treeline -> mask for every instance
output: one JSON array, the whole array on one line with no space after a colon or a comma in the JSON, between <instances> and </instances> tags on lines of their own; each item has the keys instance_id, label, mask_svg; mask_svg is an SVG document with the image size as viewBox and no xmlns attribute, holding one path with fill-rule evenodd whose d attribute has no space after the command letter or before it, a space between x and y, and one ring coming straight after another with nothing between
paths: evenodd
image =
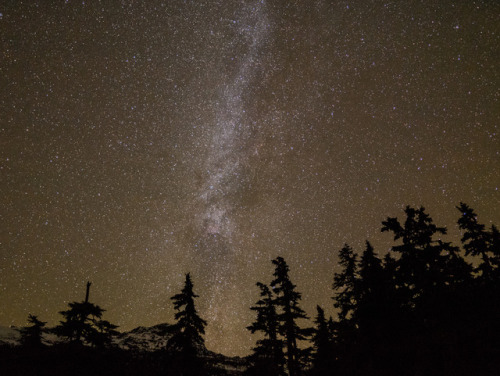
<instances>
[{"instance_id":1,"label":"treeline","mask_svg":"<svg viewBox=\"0 0 500 376\"><path fill-rule=\"evenodd\" d=\"M333 276L333 303L337 313L336 317L327 319L322 308L318 306L313 328L308 328L297 324L307 316L299 306L301 296L288 276L288 267L283 259L279 257L273 261L275 268L274 278L269 285L257 283L262 297L252 309L257 312L257 320L247 329L264 335L256 344L248 371L248 375L313 375L498 375L500 371L500 233L494 225L489 228L478 222L473 209L462 203L457 208L460 213L458 224L462 234L462 249L440 239L446 232L446 228L437 226L423 208L405 208L405 219L389 218L383 222L381 231L392 233L395 242L390 251L382 256L377 255L369 242L361 253L356 253L347 243L339 252L340 271Z\"/></svg>"},{"instance_id":2,"label":"treeline","mask_svg":"<svg viewBox=\"0 0 500 376\"><path fill-rule=\"evenodd\" d=\"M281 256L273 260L274 272L269 283L256 282L261 296L251 309L255 314L255 320L247 329L257 337L253 353L247 359L246 376L402 375L497 375L500 368L500 233L494 225L489 228L479 222L473 209L462 203L457 208L460 213L458 223L462 236L460 247L441 240L447 229L435 224L424 208L405 208L405 219L389 218L383 222L381 230L392 234L395 243L385 255L378 255L368 241L363 252L355 252L347 243L339 252L339 271L332 274L332 304L336 312L335 317L326 318L323 308L318 306L314 318L309 318L300 306L302 296L290 278L288 265ZM191 276L187 273L182 291L172 297L176 322L170 330L167 344L163 350L138 356L116 348L113 341L117 327L102 319L103 309L89 302L89 283L85 301L69 303L69 309L61 312L63 319L52 331L65 341L49 350L41 341L45 323L34 316L29 317L30 326L20 329L22 348L31 353L52 357L53 363L43 363L48 373L39 372L35 374L100 374L189 375L242 374L242 371L217 369L208 363L204 344L205 322L197 313ZM62 365L59 373L52 366L61 361L61 355L80 365L74 370ZM1 357L22 356L11 349Z\"/></svg>"},{"instance_id":3,"label":"treeline","mask_svg":"<svg viewBox=\"0 0 500 376\"><path fill-rule=\"evenodd\" d=\"M229 375L205 361L208 353L204 344L204 338L206 322L200 318L195 307L194 299L199 296L194 293L190 273L185 275L185 282L182 291L171 298L174 306L176 323L163 331L168 340L166 346L159 351L133 351L119 348L114 340L118 334L117 326L102 318L104 309L89 301L90 282L88 281L85 300L81 302L69 302L67 310L59 312L63 318L55 328L46 328L46 322L40 321L38 317L30 314L28 318L29 326L20 328L20 347L0 346L0 374L5 375L153 375L191 376L208 375ZM48 345L45 343L44 334L54 334L57 339Z\"/></svg>"}]
</instances>

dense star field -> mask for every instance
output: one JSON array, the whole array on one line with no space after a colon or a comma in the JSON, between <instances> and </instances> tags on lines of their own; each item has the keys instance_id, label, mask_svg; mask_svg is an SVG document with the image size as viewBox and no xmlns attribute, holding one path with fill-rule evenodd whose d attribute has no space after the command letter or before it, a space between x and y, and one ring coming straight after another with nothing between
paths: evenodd
<instances>
[{"instance_id":1,"label":"dense star field","mask_svg":"<svg viewBox=\"0 0 500 376\"><path fill-rule=\"evenodd\" d=\"M392 244L391 234L379 232L387 216L402 217L405 205L424 206L438 225L449 227L446 239L458 243L457 206L461 200L475 209L483 224L500 223L499 63L500 3L496 1L221 1L68 1L3 1L0 5L0 107L0 325L25 325L29 312L55 326L69 301L84 300L86 280L92 281L91 300L107 310L104 317L124 330L175 320L171 297L182 289L184 274L191 271L200 315L207 320L206 347L230 355L248 355L255 340L245 328L255 319L249 308L259 297L255 282L271 282L273 267L270 260L282 255L290 266L292 280L303 295L302 306L311 317L318 303L333 315L331 288L339 249L347 242L359 251L367 238L379 253L385 253Z\"/></svg>"}]
</instances>

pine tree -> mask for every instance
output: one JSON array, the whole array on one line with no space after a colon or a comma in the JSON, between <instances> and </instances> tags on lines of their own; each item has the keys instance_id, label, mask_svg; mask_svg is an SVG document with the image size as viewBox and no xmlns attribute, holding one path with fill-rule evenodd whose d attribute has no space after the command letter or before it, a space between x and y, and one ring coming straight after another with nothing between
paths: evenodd
<instances>
[{"instance_id":1,"label":"pine tree","mask_svg":"<svg viewBox=\"0 0 500 376\"><path fill-rule=\"evenodd\" d=\"M352 356L351 349L355 342L356 328L352 318L355 311L357 302L356 297L356 292L358 280L357 270L358 266L357 256L349 245L345 244L339 252L339 263L342 269L339 273L335 273L333 286L334 294L334 307L338 309L338 320L335 324L336 328L338 345L342 349L340 357L344 359Z\"/></svg>"},{"instance_id":2,"label":"pine tree","mask_svg":"<svg viewBox=\"0 0 500 376\"><path fill-rule=\"evenodd\" d=\"M442 243L433 239L434 236L446 234L446 228L436 226L423 207L416 209L407 206L405 209L406 219L403 227L397 218L388 218L383 223L382 232L389 231L394 234L394 240L402 239L402 244L394 246L391 249L401 255L397 262L396 277L396 285L407 292L410 306L414 307L418 300L434 290L441 287L445 283L442 272L445 267L445 260L442 256Z\"/></svg>"},{"instance_id":3,"label":"pine tree","mask_svg":"<svg viewBox=\"0 0 500 376\"><path fill-rule=\"evenodd\" d=\"M487 230L485 225L478 222L477 216L473 209L462 202L457 208L461 214L458 223L459 227L463 232L462 243L466 254L480 258L480 263L474 270L476 274L470 289L469 303L466 299L461 299L460 304L471 307L462 317L461 327L466 334L462 337L475 338L482 348L478 349L477 345L469 347L469 354L477 354L485 359L499 357L489 349L500 347L499 334L500 332L500 235L496 226L492 225L491 230ZM470 323L464 325L464 321ZM469 339L469 343L474 343Z\"/></svg>"},{"instance_id":4,"label":"pine tree","mask_svg":"<svg viewBox=\"0 0 500 376\"><path fill-rule=\"evenodd\" d=\"M174 308L177 312L175 313L176 325L178 333L182 335L186 344L188 343L192 345L204 345L204 340L203 336L205 332L206 321L200 318L195 307L194 298L200 297L193 292L193 285L189 272L185 277L185 284L180 294L174 295L171 299L174 303Z\"/></svg>"},{"instance_id":5,"label":"pine tree","mask_svg":"<svg viewBox=\"0 0 500 376\"><path fill-rule=\"evenodd\" d=\"M337 333L336 324L331 315L327 323L328 335L331 340L333 344L335 344L335 340Z\"/></svg>"},{"instance_id":6,"label":"pine tree","mask_svg":"<svg viewBox=\"0 0 500 376\"><path fill-rule=\"evenodd\" d=\"M461 240L467 256L469 255L481 257L481 263L476 270L483 279L491 279L494 273L494 269L498 268L500 261L499 231L493 224L491 232L486 230L485 226L477 221L477 216L472 208L463 202L457 208L462 214L458 221L459 228L464 231L463 236Z\"/></svg>"},{"instance_id":7,"label":"pine tree","mask_svg":"<svg viewBox=\"0 0 500 376\"><path fill-rule=\"evenodd\" d=\"M299 349L298 344L298 340L305 340L311 334L311 330L300 328L296 321L300 319L307 319L305 312L298 306L301 299L301 294L295 290L296 286L291 281L288 274L289 268L285 261L282 257L278 257L271 262L275 265L274 280L270 283L276 295L275 304L280 310L278 314L278 319L280 323L280 334L284 335L284 339L286 350L286 360L289 376L296 376L300 374L300 365L308 356L309 349Z\"/></svg>"},{"instance_id":8,"label":"pine tree","mask_svg":"<svg viewBox=\"0 0 500 376\"><path fill-rule=\"evenodd\" d=\"M167 344L167 348L176 352L179 363L178 367L182 374L191 375L198 375L203 373L203 364L198 352L204 348L204 338L206 322L199 316L195 306L194 299L198 297L193 290L193 285L189 272L185 277L185 283L181 293L177 294L172 297L175 311L176 309L175 318L177 322L175 325L175 333L170 339Z\"/></svg>"},{"instance_id":9,"label":"pine tree","mask_svg":"<svg viewBox=\"0 0 500 376\"><path fill-rule=\"evenodd\" d=\"M102 317L103 309L97 305L87 302L68 302L69 310L59 312L64 318L56 328L56 333L67 338L71 343L82 344L92 344L92 339L96 337L97 330L94 324Z\"/></svg>"},{"instance_id":10,"label":"pine tree","mask_svg":"<svg viewBox=\"0 0 500 376\"><path fill-rule=\"evenodd\" d=\"M255 306L250 308L258 314L255 322L246 328L253 334L257 332L262 333L263 338L257 341L257 345L254 349L254 353L251 358L253 363L247 374L252 375L284 375L283 367L284 363L283 346L283 341L278 338L278 332L279 326L278 317L272 293L268 286L259 282L257 284L260 290L260 297Z\"/></svg>"},{"instance_id":11,"label":"pine tree","mask_svg":"<svg viewBox=\"0 0 500 376\"><path fill-rule=\"evenodd\" d=\"M37 316L30 314L28 317L28 322L31 326L24 327L18 330L20 334L20 339L21 345L26 347L33 348L38 348L43 346L42 340L42 336L46 322L43 322L38 319Z\"/></svg>"},{"instance_id":12,"label":"pine tree","mask_svg":"<svg viewBox=\"0 0 500 376\"><path fill-rule=\"evenodd\" d=\"M385 308L384 306L386 294L385 288L385 274L383 269L381 260L375 255L374 250L370 243L366 241L366 248L361 257L359 265L359 278L356 291L356 297L357 305L355 315L356 324L362 331L372 332L378 326L385 313Z\"/></svg>"},{"instance_id":13,"label":"pine tree","mask_svg":"<svg viewBox=\"0 0 500 376\"><path fill-rule=\"evenodd\" d=\"M334 276L333 290L336 292L333 299L335 300L334 306L340 310L338 315L341 322L348 320L352 314L356 304L355 297L355 292L357 280L357 256L349 245L346 243L339 253L339 263L343 270L339 273L335 273Z\"/></svg>"},{"instance_id":14,"label":"pine tree","mask_svg":"<svg viewBox=\"0 0 500 376\"><path fill-rule=\"evenodd\" d=\"M112 337L118 332L114 329L118 327L106 321L101 320L102 315L105 310L99 306L89 302L89 292L91 284L89 281L87 285L85 301L81 302L72 302L68 303L69 309L64 311L58 312L65 318L54 330L57 335L67 338L70 343L83 345L100 346L111 345Z\"/></svg>"},{"instance_id":15,"label":"pine tree","mask_svg":"<svg viewBox=\"0 0 500 376\"><path fill-rule=\"evenodd\" d=\"M95 323L96 330L92 332L94 333L90 341L94 346L99 347L112 347L112 338L120 333L116 330L118 326L113 324L106 320L100 320Z\"/></svg>"},{"instance_id":16,"label":"pine tree","mask_svg":"<svg viewBox=\"0 0 500 376\"><path fill-rule=\"evenodd\" d=\"M314 349L312 367L312 375L317 376L327 375L332 373L334 352L333 347L333 337L330 328L333 324L333 319L331 323L327 322L325 316L324 311L318 304L317 309L317 314L315 321L316 326L314 332L312 340Z\"/></svg>"},{"instance_id":17,"label":"pine tree","mask_svg":"<svg viewBox=\"0 0 500 376\"><path fill-rule=\"evenodd\" d=\"M491 261L494 266L494 276L495 280L500 281L500 232L496 226L492 224L490 235L490 250L493 256Z\"/></svg>"}]
</instances>

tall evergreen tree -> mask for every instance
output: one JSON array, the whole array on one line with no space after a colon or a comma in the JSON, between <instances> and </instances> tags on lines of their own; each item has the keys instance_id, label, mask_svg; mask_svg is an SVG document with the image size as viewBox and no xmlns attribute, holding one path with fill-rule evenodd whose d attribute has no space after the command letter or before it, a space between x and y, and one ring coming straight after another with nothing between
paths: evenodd
<instances>
[{"instance_id":1,"label":"tall evergreen tree","mask_svg":"<svg viewBox=\"0 0 500 376\"><path fill-rule=\"evenodd\" d=\"M391 247L393 251L401 255L397 263L396 276L396 282L399 288L404 289L408 294L408 301L411 306L415 306L417 300L441 286L445 283L442 277L442 272L445 261L442 256L442 243L432 238L436 235L446 234L446 228L436 226L433 222L432 218L426 213L424 208L415 209L408 206L405 209L406 219L403 226L396 218L388 218L383 223L382 232L389 231L393 233L395 241L402 240L402 244Z\"/></svg>"},{"instance_id":2,"label":"tall evergreen tree","mask_svg":"<svg viewBox=\"0 0 500 376\"><path fill-rule=\"evenodd\" d=\"M316 325L312 339L313 343L313 350L312 375L316 376L331 375L333 366L334 355L333 342L333 337L329 327L329 323L325 317L324 311L318 304L317 309L317 314L315 320Z\"/></svg>"},{"instance_id":3,"label":"tall evergreen tree","mask_svg":"<svg viewBox=\"0 0 500 376\"><path fill-rule=\"evenodd\" d=\"M373 369L378 369L383 361L388 345L387 336L391 335L395 339L399 336L396 328L398 324L397 315L402 315L397 303L396 296L393 286L391 277L384 268L382 261L375 253L371 244L367 240L365 249L361 256L359 264L359 278L356 285L356 307L353 314L353 325L356 329L356 345L359 358L363 358L363 364L358 365L359 371L368 373ZM390 266L392 259L386 255L386 261Z\"/></svg>"},{"instance_id":4,"label":"tall evergreen tree","mask_svg":"<svg viewBox=\"0 0 500 376\"><path fill-rule=\"evenodd\" d=\"M367 241L366 248L361 257L359 265L359 278L355 292L357 304L356 310L354 314L357 326L362 330L369 332L380 326L382 320L385 314L386 306L385 308L386 288L387 284L385 279L385 275L381 260L377 257L371 244ZM372 331L369 335L375 335Z\"/></svg>"},{"instance_id":5,"label":"tall evergreen tree","mask_svg":"<svg viewBox=\"0 0 500 376\"><path fill-rule=\"evenodd\" d=\"M357 281L357 256L349 245L346 243L339 253L339 263L342 268L342 272L334 274L334 278L333 289L335 292L334 298L335 302L334 304L335 308L339 309L339 319L341 322L348 321L352 314L356 303L355 292Z\"/></svg>"},{"instance_id":6,"label":"tall evergreen tree","mask_svg":"<svg viewBox=\"0 0 500 376\"><path fill-rule=\"evenodd\" d=\"M204 338L206 322L199 316L195 306L194 299L198 297L193 290L193 284L189 272L185 277L185 281L184 286L180 293L171 297L176 311L175 316L177 322L175 325L175 333L170 339L167 344L167 348L177 353L178 367L181 373L187 375L198 375L203 374L203 363L199 353L204 349Z\"/></svg>"},{"instance_id":7,"label":"tall evergreen tree","mask_svg":"<svg viewBox=\"0 0 500 376\"><path fill-rule=\"evenodd\" d=\"M111 344L112 336L117 334L116 330L117 326L105 321L101 320L102 314L106 311L99 306L89 302L89 291L91 283L89 281L87 285L85 301L81 302L72 302L68 303L69 309L64 311L58 312L65 318L59 325L54 328L55 333L60 336L65 337L73 344L82 344L94 346L103 346Z\"/></svg>"},{"instance_id":8,"label":"tall evergreen tree","mask_svg":"<svg viewBox=\"0 0 500 376\"><path fill-rule=\"evenodd\" d=\"M494 268L494 277L496 281L500 280L500 232L496 226L492 224L490 235L490 249L493 255L492 261Z\"/></svg>"},{"instance_id":9,"label":"tall evergreen tree","mask_svg":"<svg viewBox=\"0 0 500 376\"><path fill-rule=\"evenodd\" d=\"M500 235L496 226L492 225L490 230L478 221L475 211L466 204L462 203L456 208L462 213L458 221L459 228L463 231L462 242L466 254L481 259L475 270L475 277L469 289L470 293L469 301L461 299L461 305L469 306L469 312L463 316L461 326L466 338L476 338L479 345L469 349L469 354L481 354L480 358L486 359L498 357L494 349L500 349L500 311ZM463 321L468 322L465 326Z\"/></svg>"},{"instance_id":10,"label":"tall evergreen tree","mask_svg":"<svg viewBox=\"0 0 500 376\"><path fill-rule=\"evenodd\" d=\"M462 214L458 221L459 228L464 231L463 236L461 240L467 256L469 255L481 257L481 262L476 270L483 279L491 279L494 274L494 269L498 268L500 261L500 246L498 229L493 224L491 231L487 231L485 225L478 222L476 212L465 203L461 203L457 208Z\"/></svg>"},{"instance_id":11,"label":"tall evergreen tree","mask_svg":"<svg viewBox=\"0 0 500 376\"><path fill-rule=\"evenodd\" d=\"M345 368L350 368L349 362L354 364L350 359L353 357L353 349L356 342L356 326L353 319L357 303L357 299L358 269L358 256L348 244L345 244L339 252L339 263L342 269L337 273L334 274L333 290L334 290L334 306L338 311L338 319L335 323L336 338L336 342L338 350L338 355L341 361L346 364Z\"/></svg>"},{"instance_id":12,"label":"tall evergreen tree","mask_svg":"<svg viewBox=\"0 0 500 376\"><path fill-rule=\"evenodd\" d=\"M95 327L95 323L102 317L103 309L97 305L87 302L68 302L69 309L64 311L58 312L65 318L55 329L57 334L67 338L72 343L83 344L87 344L91 343L91 339L96 337L97 330Z\"/></svg>"},{"instance_id":13,"label":"tall evergreen tree","mask_svg":"<svg viewBox=\"0 0 500 376\"><path fill-rule=\"evenodd\" d=\"M286 350L286 361L288 372L290 376L296 376L300 374L301 370L301 362L307 357L309 349L300 349L298 345L298 341L307 339L311 333L310 329L299 327L297 323L298 319L307 319L305 312L300 308L299 303L301 299L301 294L296 291L296 287L291 281L289 277L289 268L283 257L278 257L271 262L275 265L274 280L270 283L276 295L275 304L279 309L278 318L280 324L280 334L284 335L284 339Z\"/></svg>"},{"instance_id":14,"label":"tall evergreen tree","mask_svg":"<svg viewBox=\"0 0 500 376\"><path fill-rule=\"evenodd\" d=\"M255 306L250 308L257 313L256 321L246 328L253 334L259 331L264 337L257 341L257 345L254 349L254 353L251 357L253 364L249 369L248 375L271 375L275 376L284 374L283 364L284 366L283 341L278 338L278 333L279 326L278 317L272 293L268 286L259 282L257 284L260 290L260 297Z\"/></svg>"},{"instance_id":15,"label":"tall evergreen tree","mask_svg":"<svg viewBox=\"0 0 500 376\"><path fill-rule=\"evenodd\" d=\"M479 258L480 262L475 274L459 248L441 239L441 235L446 234L446 228L436 226L423 208L417 209L405 207L406 218L401 222L396 218L389 218L383 222L382 231L392 232L396 243L381 262L368 242L359 263L354 252L346 245L340 252L341 271L334 275L335 305L339 310L339 321L328 325L333 327L335 335L335 369L339 374L352 375L382 374L387 375L415 374L438 375L446 374L463 375L474 373L490 374L499 362L494 360L500 346L499 332L500 290L497 271L500 264L500 233L494 225L489 230L478 222L474 211L463 203L458 208L461 213L458 225L463 232L462 240L466 255Z\"/></svg>"},{"instance_id":16,"label":"tall evergreen tree","mask_svg":"<svg viewBox=\"0 0 500 376\"><path fill-rule=\"evenodd\" d=\"M112 338L120 333L116 330L118 326L113 324L106 320L100 320L95 323L96 330L93 333L91 340L94 346L99 347L112 347Z\"/></svg>"},{"instance_id":17,"label":"tall evergreen tree","mask_svg":"<svg viewBox=\"0 0 500 376\"><path fill-rule=\"evenodd\" d=\"M26 347L33 348L38 348L43 346L42 340L42 336L46 322L43 322L38 319L37 316L30 314L28 317L28 323L32 325L25 327L18 330L20 334L20 339L21 345Z\"/></svg>"}]
</instances>

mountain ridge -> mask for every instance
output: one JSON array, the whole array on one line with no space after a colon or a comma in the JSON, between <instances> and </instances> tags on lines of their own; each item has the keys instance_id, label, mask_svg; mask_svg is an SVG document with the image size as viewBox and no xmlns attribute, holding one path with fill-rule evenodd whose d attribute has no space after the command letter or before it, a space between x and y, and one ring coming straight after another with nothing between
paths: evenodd
<instances>
[{"instance_id":1,"label":"mountain ridge","mask_svg":"<svg viewBox=\"0 0 500 376\"><path fill-rule=\"evenodd\" d=\"M121 332L114 337L113 342L113 346L137 356L152 353L157 353L167 349L168 340L171 338L175 331L175 325L165 323L161 323L149 327L143 326L139 326L129 331ZM242 375L248 366L246 358L239 357L235 356L231 357L208 350L204 345L198 345L197 350L198 356L202 359L221 375ZM16 347L20 345L20 333L17 331L22 327L9 326L0 326L0 346ZM49 327L43 335L42 341L46 346L51 346L64 343L64 340L52 333Z\"/></svg>"}]
</instances>

